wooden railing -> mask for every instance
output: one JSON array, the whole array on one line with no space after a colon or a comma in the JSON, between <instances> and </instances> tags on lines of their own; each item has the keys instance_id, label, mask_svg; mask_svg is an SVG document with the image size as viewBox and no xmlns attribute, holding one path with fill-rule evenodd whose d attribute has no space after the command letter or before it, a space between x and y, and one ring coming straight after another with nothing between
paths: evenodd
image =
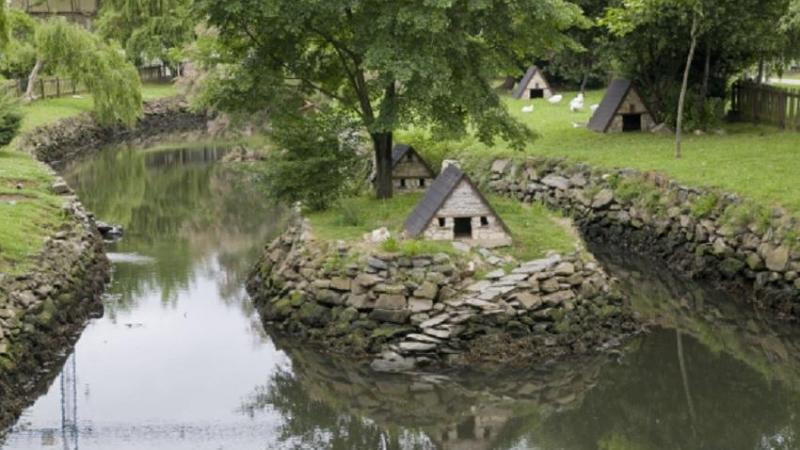
<instances>
[{"instance_id":1,"label":"wooden railing","mask_svg":"<svg viewBox=\"0 0 800 450\"><path fill-rule=\"evenodd\" d=\"M768 124L791 130L800 130L800 92L779 87L740 81L733 86L732 97L732 109L739 120L755 123Z\"/></svg>"},{"instance_id":2,"label":"wooden railing","mask_svg":"<svg viewBox=\"0 0 800 450\"><path fill-rule=\"evenodd\" d=\"M37 79L33 91L35 99L39 99L54 98L69 95L75 95L89 92L84 85L67 78L51 77ZM138 68L140 79L144 82L164 82L170 80L165 66L149 66ZM27 85L27 79L19 79L15 80L8 80L0 86L0 91L19 97L24 95Z\"/></svg>"}]
</instances>

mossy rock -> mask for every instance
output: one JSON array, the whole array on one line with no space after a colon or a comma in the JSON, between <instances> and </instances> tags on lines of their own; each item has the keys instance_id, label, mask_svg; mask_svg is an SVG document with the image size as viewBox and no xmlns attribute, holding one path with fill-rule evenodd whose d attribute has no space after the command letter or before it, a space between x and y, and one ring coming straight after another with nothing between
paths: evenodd
<instances>
[{"instance_id":1,"label":"mossy rock","mask_svg":"<svg viewBox=\"0 0 800 450\"><path fill-rule=\"evenodd\" d=\"M308 302L303 304L296 314L299 321L311 327L323 327L327 325L331 318L331 313L330 309L315 302Z\"/></svg>"},{"instance_id":2,"label":"mossy rock","mask_svg":"<svg viewBox=\"0 0 800 450\"><path fill-rule=\"evenodd\" d=\"M385 325L374 329L370 336L370 340L389 340L393 338L398 336L407 334L414 331L412 327L400 326Z\"/></svg>"}]
</instances>

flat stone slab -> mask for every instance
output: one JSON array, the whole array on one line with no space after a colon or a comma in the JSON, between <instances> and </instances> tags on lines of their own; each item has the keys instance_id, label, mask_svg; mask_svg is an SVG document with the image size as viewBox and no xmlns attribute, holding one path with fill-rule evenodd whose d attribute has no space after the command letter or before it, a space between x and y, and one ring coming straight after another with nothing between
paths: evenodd
<instances>
[{"instance_id":1,"label":"flat stone slab","mask_svg":"<svg viewBox=\"0 0 800 450\"><path fill-rule=\"evenodd\" d=\"M480 292L490 287L492 284L491 282L487 280L483 280L478 282L471 285L467 288L467 291L472 292Z\"/></svg>"},{"instance_id":2,"label":"flat stone slab","mask_svg":"<svg viewBox=\"0 0 800 450\"><path fill-rule=\"evenodd\" d=\"M436 338L445 340L450 338L453 333L449 330L440 329L434 328L429 328L424 330L425 334Z\"/></svg>"},{"instance_id":3,"label":"flat stone slab","mask_svg":"<svg viewBox=\"0 0 800 450\"><path fill-rule=\"evenodd\" d=\"M415 341L434 344L440 344L442 341L439 339L428 334L423 334L413 333L415 334L410 334L406 336L406 338Z\"/></svg>"},{"instance_id":4,"label":"flat stone slab","mask_svg":"<svg viewBox=\"0 0 800 450\"><path fill-rule=\"evenodd\" d=\"M480 299L473 298L466 300L465 304L482 309L499 309L499 305Z\"/></svg>"},{"instance_id":5,"label":"flat stone slab","mask_svg":"<svg viewBox=\"0 0 800 450\"><path fill-rule=\"evenodd\" d=\"M448 320L450 316L447 314L441 314L426 321L421 323L420 327L424 329L434 327L443 323Z\"/></svg>"},{"instance_id":6,"label":"flat stone slab","mask_svg":"<svg viewBox=\"0 0 800 450\"><path fill-rule=\"evenodd\" d=\"M399 344L399 350L407 352L427 352L435 349L438 345L431 343L427 343L411 341L404 341Z\"/></svg>"},{"instance_id":7,"label":"flat stone slab","mask_svg":"<svg viewBox=\"0 0 800 450\"><path fill-rule=\"evenodd\" d=\"M541 272L548 269L561 261L561 257L557 255L546 258L527 262L512 271L512 274L523 274L532 275L530 274Z\"/></svg>"}]
</instances>

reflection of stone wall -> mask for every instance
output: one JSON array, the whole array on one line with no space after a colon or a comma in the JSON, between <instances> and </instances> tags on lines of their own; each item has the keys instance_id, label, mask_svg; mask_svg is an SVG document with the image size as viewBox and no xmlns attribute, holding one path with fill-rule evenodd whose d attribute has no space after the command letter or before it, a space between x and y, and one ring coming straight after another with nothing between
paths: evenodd
<instances>
[{"instance_id":1,"label":"reflection of stone wall","mask_svg":"<svg viewBox=\"0 0 800 450\"><path fill-rule=\"evenodd\" d=\"M770 210L767 223L761 223L754 205L746 204L736 195L685 186L657 174L625 169L605 172L591 169L583 165L570 165L558 160L532 159L517 163L495 164L497 170L487 176L490 189L525 202L539 201L573 215L589 238L617 246L618 250L631 249L666 260L673 270L719 283L727 287L754 287L759 301L782 315L800 317L800 247L795 246L799 220L778 208ZM744 215L745 219L736 219L736 215ZM747 220L748 213L754 216Z\"/></svg>"},{"instance_id":2,"label":"reflection of stone wall","mask_svg":"<svg viewBox=\"0 0 800 450\"><path fill-rule=\"evenodd\" d=\"M64 210L69 216L67 223L60 231L47 240L34 268L28 273L17 276L0 274L0 432L13 423L19 413L32 401L33 393L44 389L58 372L66 350L74 343L76 330L81 329L90 313L102 310L99 295L107 281L108 265L94 222L77 201L68 200Z\"/></svg>"},{"instance_id":3,"label":"reflection of stone wall","mask_svg":"<svg viewBox=\"0 0 800 450\"><path fill-rule=\"evenodd\" d=\"M268 325L352 356L374 358L373 365L378 370L406 370L423 365L487 363L524 364L544 358L592 352L636 330L627 307L611 286L611 281L597 264L582 255L559 256L523 263L508 273L501 269L490 272L482 282L473 277L473 256L421 255L408 257L313 240L307 222L294 226L268 246L249 282L248 288Z\"/></svg>"},{"instance_id":4,"label":"reflection of stone wall","mask_svg":"<svg viewBox=\"0 0 800 450\"><path fill-rule=\"evenodd\" d=\"M186 101L178 97L144 103L144 115L133 129L127 129L123 127L105 127L100 125L88 114L61 120L51 125L42 126L21 138L20 149L35 155L37 159L57 167L112 145L124 143L140 144L145 140L151 140L170 134L192 132L205 132L207 123L205 114L193 112Z\"/></svg>"},{"instance_id":5,"label":"reflection of stone wall","mask_svg":"<svg viewBox=\"0 0 800 450\"><path fill-rule=\"evenodd\" d=\"M551 415L578 408L587 394L599 381L602 370L608 362L607 357L585 358L552 366L547 370L531 371L505 370L480 373L470 372L449 376L421 374L409 375L388 375L376 373L361 365L304 348L286 337L274 335L276 346L290 355L293 376L308 396L327 405L339 414L348 414L375 422L380 426L394 429L398 426L410 430L420 430L441 450L496 449L499 442L508 442L531 432L531 428Z\"/></svg>"}]
</instances>

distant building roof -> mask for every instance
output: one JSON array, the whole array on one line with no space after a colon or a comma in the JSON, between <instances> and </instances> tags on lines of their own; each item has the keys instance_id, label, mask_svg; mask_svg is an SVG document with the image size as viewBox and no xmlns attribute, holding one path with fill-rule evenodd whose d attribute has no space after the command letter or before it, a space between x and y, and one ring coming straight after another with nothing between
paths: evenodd
<instances>
[{"instance_id":1,"label":"distant building roof","mask_svg":"<svg viewBox=\"0 0 800 450\"><path fill-rule=\"evenodd\" d=\"M413 147L407 144L398 144L393 147L392 153L392 166L394 167L410 152L414 154L421 163L421 164L427 168L432 177L435 173L432 169Z\"/></svg>"},{"instance_id":2,"label":"distant building roof","mask_svg":"<svg viewBox=\"0 0 800 450\"><path fill-rule=\"evenodd\" d=\"M545 84L545 89L550 89L549 83L544 75L541 71L537 66L533 65L528 70L525 74L512 93L512 97L515 99L520 99L523 95L532 78L534 77L536 73L539 73L541 77Z\"/></svg>"},{"instance_id":3,"label":"distant building roof","mask_svg":"<svg viewBox=\"0 0 800 450\"><path fill-rule=\"evenodd\" d=\"M636 92L642 100L648 113L653 116L646 102L630 80L620 78L612 81L605 94L598 108L594 113L589 122L587 127L592 130L600 132L606 132L622 104L632 90Z\"/></svg>"},{"instance_id":4,"label":"distant building roof","mask_svg":"<svg viewBox=\"0 0 800 450\"><path fill-rule=\"evenodd\" d=\"M411 237L416 237L422 234L461 181L466 181L472 188L481 201L491 212L496 218L507 233L511 234L509 229L482 194L463 171L455 165L449 165L434 181L423 198L417 205L405 222L404 227Z\"/></svg>"}]
</instances>

